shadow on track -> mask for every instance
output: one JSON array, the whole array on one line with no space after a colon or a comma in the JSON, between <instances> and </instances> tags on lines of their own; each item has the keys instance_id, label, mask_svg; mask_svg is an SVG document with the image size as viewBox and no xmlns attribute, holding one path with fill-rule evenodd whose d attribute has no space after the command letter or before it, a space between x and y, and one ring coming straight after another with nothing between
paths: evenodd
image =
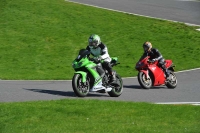
<instances>
[{"instance_id":1,"label":"shadow on track","mask_svg":"<svg viewBox=\"0 0 200 133\"><path fill-rule=\"evenodd\" d=\"M147 90L150 90L148 89L143 89L141 86L137 85L123 85L124 88L133 89ZM151 87L150 89L166 89L166 86L153 86L155 87Z\"/></svg>"},{"instance_id":2,"label":"shadow on track","mask_svg":"<svg viewBox=\"0 0 200 133\"><path fill-rule=\"evenodd\" d=\"M135 89L142 89L141 86L137 85L123 85L124 88Z\"/></svg>"},{"instance_id":3,"label":"shadow on track","mask_svg":"<svg viewBox=\"0 0 200 133\"><path fill-rule=\"evenodd\" d=\"M50 90L44 89L32 89L22 88L25 90L36 92L40 93L44 93L53 95L64 96L73 97L77 97L73 91L67 91L69 92L61 91ZM103 93L89 93L87 97L107 97L109 96L105 95L106 93L101 94Z\"/></svg>"}]
</instances>

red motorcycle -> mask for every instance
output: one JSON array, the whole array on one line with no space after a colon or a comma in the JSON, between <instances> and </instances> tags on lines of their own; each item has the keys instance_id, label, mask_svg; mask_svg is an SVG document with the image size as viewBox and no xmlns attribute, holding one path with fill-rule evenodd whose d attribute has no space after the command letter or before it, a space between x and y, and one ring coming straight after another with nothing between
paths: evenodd
<instances>
[{"instance_id":1,"label":"red motorcycle","mask_svg":"<svg viewBox=\"0 0 200 133\"><path fill-rule=\"evenodd\" d=\"M142 88L147 89L151 88L153 86L158 86L165 85L169 88L175 88L177 85L177 80L176 76L174 72L174 67L175 67L172 62L172 60L165 60L165 65L168 70L170 74L167 80L164 72L162 68L158 66L158 61L156 61L154 62L149 59L149 56L146 56L139 60L136 64L135 69L139 71L137 78L139 83Z\"/></svg>"}]
</instances>

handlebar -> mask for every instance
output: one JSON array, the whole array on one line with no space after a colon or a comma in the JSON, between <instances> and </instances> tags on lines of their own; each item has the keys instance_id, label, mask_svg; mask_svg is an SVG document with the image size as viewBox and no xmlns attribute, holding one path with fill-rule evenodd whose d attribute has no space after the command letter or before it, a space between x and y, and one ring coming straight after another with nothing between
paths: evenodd
<instances>
[{"instance_id":1,"label":"handlebar","mask_svg":"<svg viewBox=\"0 0 200 133\"><path fill-rule=\"evenodd\" d=\"M98 62L99 64L100 60L93 58L89 58L90 61L92 61L97 64Z\"/></svg>"},{"instance_id":2,"label":"handlebar","mask_svg":"<svg viewBox=\"0 0 200 133\"><path fill-rule=\"evenodd\" d=\"M147 63L154 63L156 61L148 60Z\"/></svg>"}]
</instances>

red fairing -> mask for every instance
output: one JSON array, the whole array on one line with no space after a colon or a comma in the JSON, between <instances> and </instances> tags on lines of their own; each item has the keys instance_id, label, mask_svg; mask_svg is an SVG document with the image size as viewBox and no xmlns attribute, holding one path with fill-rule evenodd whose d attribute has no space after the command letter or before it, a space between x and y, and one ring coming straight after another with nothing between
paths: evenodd
<instances>
[{"instance_id":1,"label":"red fairing","mask_svg":"<svg viewBox=\"0 0 200 133\"><path fill-rule=\"evenodd\" d=\"M154 76L154 81L153 85L156 86L164 84L165 82L164 71L163 73L162 69L161 69L155 64L151 64L153 65L149 65L149 69L150 69Z\"/></svg>"},{"instance_id":2,"label":"red fairing","mask_svg":"<svg viewBox=\"0 0 200 133\"><path fill-rule=\"evenodd\" d=\"M149 60L149 56L146 57L137 62L135 68L136 69L140 72L143 72L146 76L146 78L150 77L152 79L153 85L154 86L158 86L164 84L165 84L165 79L166 81L163 70L159 67L158 66L158 61L152 62ZM167 68L171 66L172 64L172 60L166 60L166 66ZM149 73L151 72L152 74L150 75Z\"/></svg>"},{"instance_id":3,"label":"red fairing","mask_svg":"<svg viewBox=\"0 0 200 133\"><path fill-rule=\"evenodd\" d=\"M165 63L167 69L168 68L172 65L172 60L165 60L166 64Z\"/></svg>"}]
</instances>

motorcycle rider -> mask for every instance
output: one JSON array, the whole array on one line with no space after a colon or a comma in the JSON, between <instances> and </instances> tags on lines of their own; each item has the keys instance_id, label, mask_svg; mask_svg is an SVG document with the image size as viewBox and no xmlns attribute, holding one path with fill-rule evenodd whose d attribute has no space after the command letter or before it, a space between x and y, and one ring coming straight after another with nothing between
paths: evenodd
<instances>
[{"instance_id":1,"label":"motorcycle rider","mask_svg":"<svg viewBox=\"0 0 200 133\"><path fill-rule=\"evenodd\" d=\"M108 49L106 45L105 44L101 42L101 40L99 36L95 34L92 34L88 39L88 46L85 48L89 51L90 51L93 56L98 60L104 60L102 64L103 67L107 70L111 77L111 82L112 82L116 81L116 77L115 72L113 72L110 62L111 62L111 59L108 53Z\"/></svg>"},{"instance_id":2,"label":"motorcycle rider","mask_svg":"<svg viewBox=\"0 0 200 133\"><path fill-rule=\"evenodd\" d=\"M159 51L158 49L154 48L152 48L152 46L151 42L146 41L146 42L143 43L143 45L144 53L142 57L145 56L150 56L150 60L154 62L158 60L158 66L162 68L164 70L166 77L167 81L168 79L170 74L169 74L168 70L165 65L165 61L162 55Z\"/></svg>"}]
</instances>

